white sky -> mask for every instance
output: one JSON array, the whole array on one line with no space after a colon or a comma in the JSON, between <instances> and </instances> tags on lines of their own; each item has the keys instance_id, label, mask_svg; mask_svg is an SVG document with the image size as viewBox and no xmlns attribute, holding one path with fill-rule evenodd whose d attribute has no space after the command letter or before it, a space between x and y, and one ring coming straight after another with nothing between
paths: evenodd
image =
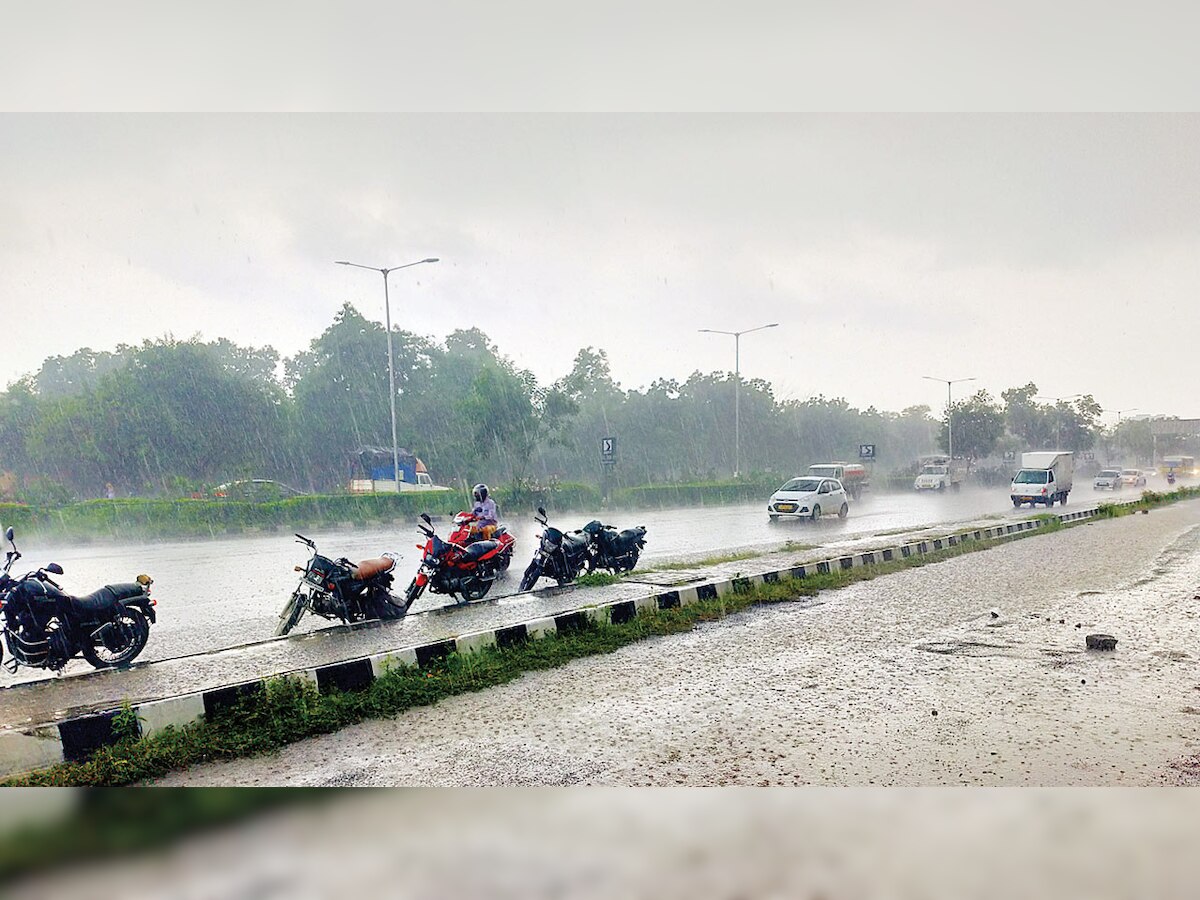
<instances>
[{"instance_id":1,"label":"white sky","mask_svg":"<svg viewBox=\"0 0 1200 900\"><path fill-rule=\"evenodd\" d=\"M744 339L743 374L770 379L782 397L835 396L888 409L943 401L944 389L920 376L975 377L992 392L1033 379L1047 396L1092 391L1106 408L1200 415L1190 364L1199 323L1200 121L1194 114L905 114L203 113L210 110L565 109L1190 109L1200 102L1192 38L1200 11L1153 0L1105 11L1071 0L1051 7L1021 0L987 11L939 0L818 4L675 2L569 7L539 0L494 4L296 0L292 2L0 1L0 220L0 308L6 328L0 383L36 368L43 357L174 333L301 350L346 299L382 321L379 277L332 264L336 258L388 266L436 255L444 261L392 276L393 318L401 326L436 338L474 324L545 382L565 374L579 346L604 347L625 387L732 366L732 339L696 333L698 328L740 329L778 320L782 326ZM122 108L130 114L65 113Z\"/></svg>"}]
</instances>

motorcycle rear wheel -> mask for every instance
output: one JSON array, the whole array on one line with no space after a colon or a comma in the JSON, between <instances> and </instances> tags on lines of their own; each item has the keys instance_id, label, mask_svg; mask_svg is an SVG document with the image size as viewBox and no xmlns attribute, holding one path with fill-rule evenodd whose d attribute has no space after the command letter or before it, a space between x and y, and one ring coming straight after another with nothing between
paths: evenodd
<instances>
[{"instance_id":1,"label":"motorcycle rear wheel","mask_svg":"<svg viewBox=\"0 0 1200 900\"><path fill-rule=\"evenodd\" d=\"M117 667L127 665L143 650L149 638L149 622L141 611L131 607L124 607L115 619L113 627L120 629L122 640L119 650L112 650L102 641L98 644L87 644L82 649L82 654L87 661L97 669Z\"/></svg>"},{"instance_id":2,"label":"motorcycle rear wheel","mask_svg":"<svg viewBox=\"0 0 1200 900\"><path fill-rule=\"evenodd\" d=\"M464 587L460 592L465 601L474 601L482 599L489 592L492 581L477 581L472 583L470 587Z\"/></svg>"},{"instance_id":3,"label":"motorcycle rear wheel","mask_svg":"<svg viewBox=\"0 0 1200 900\"><path fill-rule=\"evenodd\" d=\"M275 630L275 636L285 636L297 625L304 612L304 606L300 594L296 591L280 615L280 620Z\"/></svg>"}]
</instances>

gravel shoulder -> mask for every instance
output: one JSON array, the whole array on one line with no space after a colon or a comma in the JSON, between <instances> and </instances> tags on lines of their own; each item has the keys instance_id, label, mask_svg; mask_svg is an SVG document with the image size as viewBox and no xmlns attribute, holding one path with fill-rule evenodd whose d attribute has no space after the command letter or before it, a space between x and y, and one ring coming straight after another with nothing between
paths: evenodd
<instances>
[{"instance_id":1,"label":"gravel shoulder","mask_svg":"<svg viewBox=\"0 0 1200 900\"><path fill-rule=\"evenodd\" d=\"M1033 538L820 595L807 601L753 610L683 635L649 641L491 689L293 745L276 755L198 767L162 780L159 784L291 785L523 785L527 784L718 785L1136 785L1178 783L1188 776L1183 760L1198 752L1200 693L1193 652L1200 629L1195 602L1200 573L1200 503L1194 502ZM1121 643L1112 655L1084 652L1084 635L1095 630L1115 634Z\"/></svg>"}]
</instances>

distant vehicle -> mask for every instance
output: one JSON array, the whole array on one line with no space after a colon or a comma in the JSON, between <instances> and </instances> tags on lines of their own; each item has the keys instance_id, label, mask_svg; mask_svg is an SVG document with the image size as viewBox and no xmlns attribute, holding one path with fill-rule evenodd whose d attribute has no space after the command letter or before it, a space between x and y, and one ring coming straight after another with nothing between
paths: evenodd
<instances>
[{"instance_id":1,"label":"distant vehicle","mask_svg":"<svg viewBox=\"0 0 1200 900\"><path fill-rule=\"evenodd\" d=\"M796 476L781 486L771 497L767 508L770 521L775 522L783 518L794 519L805 518L817 522L824 516L835 514L844 519L848 514L847 491L838 479L810 476Z\"/></svg>"},{"instance_id":2,"label":"distant vehicle","mask_svg":"<svg viewBox=\"0 0 1200 900\"><path fill-rule=\"evenodd\" d=\"M1124 483L1122 471L1113 469L1104 469L1097 474L1093 480L1093 486L1094 490L1107 490L1116 491L1121 489Z\"/></svg>"},{"instance_id":3,"label":"distant vehicle","mask_svg":"<svg viewBox=\"0 0 1200 900\"><path fill-rule=\"evenodd\" d=\"M1147 483L1146 475L1141 469L1123 469L1120 473L1121 484L1137 487L1144 487Z\"/></svg>"},{"instance_id":4,"label":"distant vehicle","mask_svg":"<svg viewBox=\"0 0 1200 900\"><path fill-rule=\"evenodd\" d=\"M1010 488L1010 497L1014 507L1020 507L1024 502L1033 506L1040 503L1050 507L1056 502L1065 504L1073 484L1073 456L1072 452L1040 451L1022 453L1022 467L1013 478Z\"/></svg>"},{"instance_id":5,"label":"distant vehicle","mask_svg":"<svg viewBox=\"0 0 1200 900\"><path fill-rule=\"evenodd\" d=\"M265 479L249 479L235 481L222 484L213 489L213 496L219 499L246 500L259 502L283 499L295 496L301 496L303 492L282 483Z\"/></svg>"},{"instance_id":6,"label":"distant vehicle","mask_svg":"<svg viewBox=\"0 0 1200 900\"><path fill-rule=\"evenodd\" d=\"M851 499L858 500L864 491L869 490L869 475L867 470L863 465L844 462L836 462L808 466L808 476L837 480Z\"/></svg>"},{"instance_id":7,"label":"distant vehicle","mask_svg":"<svg viewBox=\"0 0 1200 900\"><path fill-rule=\"evenodd\" d=\"M1172 473L1177 477L1190 477L1196 474L1196 467L1195 458L1191 456L1173 455L1175 456L1164 456L1159 469L1161 474L1165 476Z\"/></svg>"},{"instance_id":8,"label":"distant vehicle","mask_svg":"<svg viewBox=\"0 0 1200 900\"><path fill-rule=\"evenodd\" d=\"M918 492L929 491L943 492L948 488L958 491L965 476L966 466L964 460L956 460L944 455L920 457L921 470L914 480L913 488Z\"/></svg>"},{"instance_id":9,"label":"distant vehicle","mask_svg":"<svg viewBox=\"0 0 1200 900\"><path fill-rule=\"evenodd\" d=\"M389 493L411 491L447 491L451 488L436 485L422 461L406 449L400 448L398 454L400 481L395 480L395 460L391 449L368 447L363 447L351 454L351 477L349 483L349 493Z\"/></svg>"}]
</instances>

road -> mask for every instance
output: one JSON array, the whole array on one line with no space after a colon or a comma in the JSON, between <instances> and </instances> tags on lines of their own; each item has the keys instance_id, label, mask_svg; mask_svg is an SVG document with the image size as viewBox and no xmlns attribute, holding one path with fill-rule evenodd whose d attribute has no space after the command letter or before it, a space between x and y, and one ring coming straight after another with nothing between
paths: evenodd
<instances>
[{"instance_id":1,"label":"road","mask_svg":"<svg viewBox=\"0 0 1200 900\"><path fill-rule=\"evenodd\" d=\"M1200 502L1194 501L1140 515L1085 525L845 588L802 602L752 610L682 635L647 641L555 670L528 674L517 682L296 744L272 756L198 767L162 780L170 785L499 785L518 784L1141 785L1195 781L1200 732L1200 698L1195 662L1200 623L1195 601L1200 575ZM1121 642L1114 654L1085 653L1083 636L1092 631L1112 632Z\"/></svg>"},{"instance_id":2,"label":"road","mask_svg":"<svg viewBox=\"0 0 1200 900\"><path fill-rule=\"evenodd\" d=\"M86 593L105 583L130 580L141 571L152 575L159 619L141 659L154 660L226 648L272 637L279 611L298 580L293 567L308 560L307 550L287 533L159 543L41 546L17 539L29 567L55 561L66 570L60 581L67 592ZM734 550L775 548L790 540L819 546L904 529L994 515L1015 516L1005 490L967 489L943 496L907 494L869 495L854 505L849 519L824 521L815 528L807 522L768 523L764 503L677 509L605 513L605 520L622 527L643 523L648 529L648 546L643 556L643 569L665 561L709 556ZM396 581L401 590L418 568L419 553L414 546L420 537L414 525L306 532L326 555L366 559L388 550L401 554ZM518 541L514 569L522 569L532 554L536 532L532 518L525 516L509 522ZM412 613L445 605L446 597L428 594L413 604ZM329 627L329 621L306 616L298 631ZM561 524L574 529L588 520L582 513L562 516ZM1093 492L1088 488L1073 493L1074 506L1093 502ZM515 593L517 577L497 586L496 597ZM4 677L5 683L45 677L39 673L21 672L17 678ZM88 664L75 661L67 671L86 671Z\"/></svg>"},{"instance_id":3,"label":"road","mask_svg":"<svg viewBox=\"0 0 1200 900\"><path fill-rule=\"evenodd\" d=\"M129 700L135 703L443 639L455 635L553 614L588 603L646 594L652 589L637 579L688 581L696 576L687 572L633 577L628 583L597 588L546 588L515 596L502 589L483 602L457 608L441 606L442 598L426 596L405 620L365 629L332 628L320 618L307 623L326 627L281 640L271 638L278 598L290 592L295 574L288 569L304 556L303 549L280 534L214 541L164 544L135 548L74 548L75 555L54 554L69 574L63 580L67 590L88 584L78 572L94 572L102 560L138 555L151 560L160 619L143 659L128 670L95 672L83 662L73 662L58 679L41 671L19 670L16 677L4 674L5 686L0 692L0 727L39 724ZM908 521L914 529L937 522L966 521L981 508L995 510L997 497L991 492L967 491L946 497L902 495L876 497L856 505L852 518L812 524L800 522L770 526L761 507L749 505L643 513L627 520L649 525L651 545L641 569L663 560L702 557L734 548L780 551L779 565L815 560L844 547L896 542L897 523ZM372 556L388 544L386 531L343 532L339 544L316 533L323 546L340 546L350 556ZM516 524L518 538L526 548L534 541L531 521ZM732 574L746 570L745 562L712 567L709 574ZM1002 495L1004 513L988 512L988 517L1020 515ZM787 540L813 545L783 549ZM240 579L248 584L239 594L233 586Z\"/></svg>"}]
</instances>

